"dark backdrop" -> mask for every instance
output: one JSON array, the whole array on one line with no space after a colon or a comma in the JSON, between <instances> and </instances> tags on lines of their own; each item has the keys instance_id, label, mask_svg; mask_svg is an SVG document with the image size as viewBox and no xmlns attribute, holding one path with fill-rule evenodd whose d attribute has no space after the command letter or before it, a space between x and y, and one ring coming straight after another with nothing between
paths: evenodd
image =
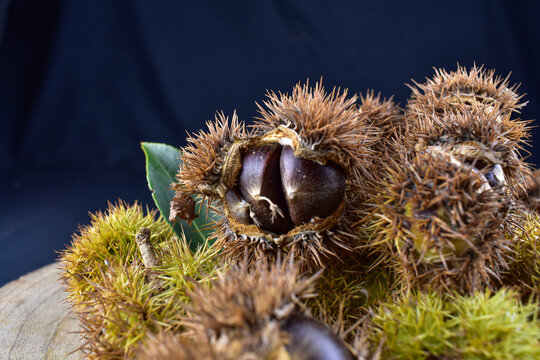
<instances>
[{"instance_id":1,"label":"dark backdrop","mask_svg":"<svg viewBox=\"0 0 540 360\"><path fill-rule=\"evenodd\" d=\"M164 142L177 146L184 144L185 132L198 129L220 109L229 115L236 108L241 119L248 120L257 113L253 102L263 100L266 89L289 91L298 80L323 78L327 87L340 86L356 92L372 88L404 104L409 94L405 83L433 75L432 66L455 69L457 61L462 65L483 64L505 75L512 71L511 81L520 83L529 103L522 115L529 119L538 117L540 106L540 34L538 2L498 1L437 1L415 2L395 1L177 1L94 0L90 1L62 1L0 0L0 284L54 260L56 250L63 248L79 223L88 224L88 212L106 207L108 200L122 199L152 204L144 177L144 158L139 146L140 141ZM531 162L538 160L532 150Z\"/></svg>"}]
</instances>

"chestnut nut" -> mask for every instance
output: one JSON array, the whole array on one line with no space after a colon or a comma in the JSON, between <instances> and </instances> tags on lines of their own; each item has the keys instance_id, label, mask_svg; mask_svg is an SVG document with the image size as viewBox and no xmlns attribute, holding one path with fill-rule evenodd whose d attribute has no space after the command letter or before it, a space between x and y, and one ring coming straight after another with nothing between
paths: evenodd
<instances>
[{"instance_id":1,"label":"chestnut nut","mask_svg":"<svg viewBox=\"0 0 540 360\"><path fill-rule=\"evenodd\" d=\"M316 218L323 219L334 214L344 200L345 192L345 173L337 164L330 162L321 164L314 161L295 156L293 147L287 145L283 146L279 144L268 144L249 149L242 155L242 165L237 181L236 187L227 191L225 195L225 203L230 216L235 222L245 225L255 225L262 230L281 235L287 233L296 227L306 224Z\"/></svg>"},{"instance_id":2,"label":"chestnut nut","mask_svg":"<svg viewBox=\"0 0 540 360\"><path fill-rule=\"evenodd\" d=\"M288 347L288 351L292 356L290 357L296 359L299 358L309 360L352 360L351 355L341 340L327 327L321 323L313 319L300 314L292 314L280 328L286 331L291 337Z\"/></svg>"}]
</instances>

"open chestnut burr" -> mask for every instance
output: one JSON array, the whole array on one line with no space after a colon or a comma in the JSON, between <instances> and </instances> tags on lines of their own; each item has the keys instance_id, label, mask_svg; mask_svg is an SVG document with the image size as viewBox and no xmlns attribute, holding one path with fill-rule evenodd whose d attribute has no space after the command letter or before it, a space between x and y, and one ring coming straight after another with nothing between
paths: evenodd
<instances>
[{"instance_id":1,"label":"open chestnut burr","mask_svg":"<svg viewBox=\"0 0 540 360\"><path fill-rule=\"evenodd\" d=\"M215 122L208 124L208 132L202 131L188 138L188 146L181 149L183 162L174 185L176 196L171 205L171 221L180 218L189 221L195 217L194 204L189 195L200 195L212 204L217 213L223 215L215 229L216 246L223 249L225 256L233 259L243 258L247 253L250 258L275 257L279 252L292 253L308 267L319 268L340 260L340 254L351 252L356 236L353 226L358 220L372 183L377 179L378 165L376 148L381 132L368 118L370 112L360 112L356 107L356 96L347 97L347 93L335 89L327 94L319 82L315 87L297 85L291 95L270 93L264 106L259 106L261 117L247 130L234 114L230 122L224 115L218 115ZM391 111L394 118L396 112L393 103L370 97L370 111L378 106L381 114Z\"/></svg>"}]
</instances>

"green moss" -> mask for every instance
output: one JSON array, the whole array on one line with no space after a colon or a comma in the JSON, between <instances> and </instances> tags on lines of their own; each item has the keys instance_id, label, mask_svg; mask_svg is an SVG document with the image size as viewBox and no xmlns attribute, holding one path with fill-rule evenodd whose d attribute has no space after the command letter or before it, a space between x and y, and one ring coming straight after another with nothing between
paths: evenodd
<instances>
[{"instance_id":1,"label":"green moss","mask_svg":"<svg viewBox=\"0 0 540 360\"><path fill-rule=\"evenodd\" d=\"M537 320L536 313L539 305L535 303L522 304L513 292L500 291L492 296L487 293L479 293L472 297L456 297L450 305L452 312L451 318L448 322L448 327L455 330L454 345L462 354L462 359L540 359L540 325Z\"/></svg>"},{"instance_id":2,"label":"green moss","mask_svg":"<svg viewBox=\"0 0 540 360\"><path fill-rule=\"evenodd\" d=\"M64 279L68 287L68 300L73 303L75 310L79 315L85 329L83 335L87 340L84 350L94 359L114 359L133 358L139 346L146 341L148 335L166 331L177 332L182 331L182 319L185 314L185 305L188 300L186 292L193 287L191 280L208 284L217 267L215 253L205 243L195 255L190 251L186 239L179 239L171 233L170 228L161 217L155 219L155 211L145 212L139 204L130 205L120 202L116 205L109 205L109 210L91 215L91 224L82 228L74 235L72 245L63 252L61 258L65 267ZM134 236L143 227L151 228L151 242L162 265L150 269L144 267Z\"/></svg>"},{"instance_id":3,"label":"green moss","mask_svg":"<svg viewBox=\"0 0 540 360\"><path fill-rule=\"evenodd\" d=\"M436 293L423 293L405 298L393 303L386 303L377 310L372 320L373 327L369 339L373 348L382 347L382 359L431 359L435 358L458 359L540 359L540 325L536 316L538 304L534 303L522 304L513 291L502 290L492 295L485 293L476 293L471 296L449 295L440 295Z\"/></svg>"},{"instance_id":4,"label":"green moss","mask_svg":"<svg viewBox=\"0 0 540 360\"><path fill-rule=\"evenodd\" d=\"M437 295L431 294L420 296L414 299L404 299L400 302L383 304L379 309L373 320L375 326L372 334L371 341L378 344L382 342L384 346L383 358L406 359L426 359L429 355L436 356L444 355L447 348L451 347L451 334L445 326L445 321L450 314L443 302Z\"/></svg>"}]
</instances>

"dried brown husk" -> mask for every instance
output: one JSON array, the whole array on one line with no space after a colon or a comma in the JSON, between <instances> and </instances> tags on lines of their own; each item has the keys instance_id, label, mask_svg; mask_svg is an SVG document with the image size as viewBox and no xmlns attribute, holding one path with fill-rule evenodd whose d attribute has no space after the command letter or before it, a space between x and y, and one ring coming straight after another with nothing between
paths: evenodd
<instances>
[{"instance_id":1,"label":"dried brown husk","mask_svg":"<svg viewBox=\"0 0 540 360\"><path fill-rule=\"evenodd\" d=\"M379 134L380 140L375 143L372 147L377 153L377 160L383 163L388 156L394 156L397 150L395 143L402 143L403 137L407 132L407 123L402 109L393 101L393 97L388 98L383 98L380 93L376 94L372 90L360 95L359 112L359 117L363 119L371 128Z\"/></svg>"},{"instance_id":2,"label":"dried brown husk","mask_svg":"<svg viewBox=\"0 0 540 360\"><path fill-rule=\"evenodd\" d=\"M427 78L425 83L414 82L410 86L412 93L408 106L408 113L413 116L421 116L425 113L432 113L441 116L449 112L460 112L463 106L478 108L498 108L505 115L518 112L527 104L522 101L523 96L517 93L519 86L510 84L509 76L505 77L498 76L493 69L487 70L482 66L474 66L469 69L458 65L456 72L443 69L436 69L433 78Z\"/></svg>"},{"instance_id":3,"label":"dried brown husk","mask_svg":"<svg viewBox=\"0 0 540 360\"><path fill-rule=\"evenodd\" d=\"M239 121L235 112L230 120L222 113L217 113L214 121L207 121L207 131L202 130L195 134L190 135L186 140L188 145L182 148L182 164L177 175L177 182L174 187L175 190L193 193L200 193L206 195L214 195L219 193L219 189L223 182L223 170L224 164L227 160L227 155L231 147L249 138L249 133L246 131L244 123Z\"/></svg>"},{"instance_id":4,"label":"dried brown husk","mask_svg":"<svg viewBox=\"0 0 540 360\"><path fill-rule=\"evenodd\" d=\"M429 288L445 292L454 291L469 293L486 288L495 289L501 285L501 272L508 269L508 263L513 255L512 244L508 237L519 224L519 218L516 214L516 206L503 187L490 187L482 174L460 158L443 152L422 152L414 154L405 154L400 161L393 162L388 168L388 178L381 188L381 194L374 199L374 209L365 221L368 225L364 249L379 258L372 267L382 266L396 269L398 282L403 290Z\"/></svg>"},{"instance_id":5,"label":"dried brown husk","mask_svg":"<svg viewBox=\"0 0 540 360\"><path fill-rule=\"evenodd\" d=\"M210 345L205 337L198 339L196 343L187 337L178 335L171 332L163 332L151 338L142 350L142 355L138 358L141 360L190 360L194 359L205 360L217 360L217 358L212 354Z\"/></svg>"},{"instance_id":6,"label":"dried brown husk","mask_svg":"<svg viewBox=\"0 0 540 360\"><path fill-rule=\"evenodd\" d=\"M425 151L431 148L442 149L452 155L465 158L466 162L484 163L486 167L501 165L504 175L506 188L510 191L514 198L518 198L524 191L525 178L530 172L530 166L523 161L520 152L525 151L524 146L529 136L529 122L516 119L511 120L508 115L502 115L498 110L487 112L480 108L463 107L460 112L450 112L442 117L432 114L424 114L422 121L409 123L408 148L413 148L418 151Z\"/></svg>"},{"instance_id":7,"label":"dried brown husk","mask_svg":"<svg viewBox=\"0 0 540 360\"><path fill-rule=\"evenodd\" d=\"M522 120L516 116L525 104L521 100L522 96L516 94L517 86L510 85L508 79L497 76L493 70L487 71L480 67L475 66L468 70L459 66L456 72L448 72L443 69L437 69L434 77L423 84L415 83L411 88L413 92L407 106L406 116L408 125L406 147L419 150L433 146L444 146L453 153L467 156L470 160L479 159L490 166L497 164L502 166L508 187L515 199L523 195L525 179L530 173L530 167L522 160L522 155L527 153L524 148L530 137L529 130L531 121Z\"/></svg>"},{"instance_id":8,"label":"dried brown husk","mask_svg":"<svg viewBox=\"0 0 540 360\"><path fill-rule=\"evenodd\" d=\"M378 134L369 127L365 119L359 118L357 109L355 105L358 98L354 95L349 97L347 90L333 89L330 93L326 92L320 81L312 88L307 81L306 85L296 84L291 95L271 92L268 93L268 100L264 102L265 107L258 105L261 116L256 119L253 128L259 134L265 134L276 133L275 137L279 138L281 131L292 142L297 156L323 163L331 160L343 167L347 173L352 174L359 168L369 168L370 164L369 159L374 155L370 147L378 141Z\"/></svg>"}]
</instances>

